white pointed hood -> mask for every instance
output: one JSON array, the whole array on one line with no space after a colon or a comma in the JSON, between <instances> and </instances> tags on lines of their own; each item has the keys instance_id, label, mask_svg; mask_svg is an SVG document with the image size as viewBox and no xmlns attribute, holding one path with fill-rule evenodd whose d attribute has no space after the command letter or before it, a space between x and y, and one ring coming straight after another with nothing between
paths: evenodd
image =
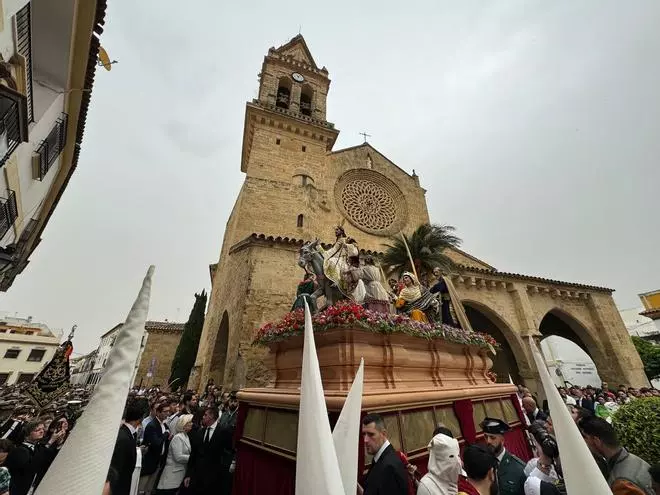
<instances>
[{"instance_id":1,"label":"white pointed hood","mask_svg":"<svg viewBox=\"0 0 660 495\"><path fill-rule=\"evenodd\" d=\"M335 449L342 477L342 483L346 495L355 495L357 488L357 479L361 410L363 387L364 360L362 358L350 390L332 434Z\"/></svg>"},{"instance_id":2,"label":"white pointed hood","mask_svg":"<svg viewBox=\"0 0 660 495\"><path fill-rule=\"evenodd\" d=\"M304 342L300 396L296 465L296 478L295 491L296 495L345 495L341 474L330 427L313 333L310 310L305 300L305 319Z\"/></svg>"},{"instance_id":3,"label":"white pointed hood","mask_svg":"<svg viewBox=\"0 0 660 495\"><path fill-rule=\"evenodd\" d=\"M143 282L141 289L109 355L104 373L93 394L88 405L36 491L34 495L43 495L100 494L105 484L117 436L117 430L120 424L141 342L148 312L151 286L151 279L154 269L151 265Z\"/></svg>"},{"instance_id":4,"label":"white pointed hood","mask_svg":"<svg viewBox=\"0 0 660 495\"><path fill-rule=\"evenodd\" d=\"M460 448L457 440L443 434L439 434L434 436L428 446L429 450L428 471L426 475L422 478L421 482L428 490L433 495L447 495L456 494L458 478L461 473Z\"/></svg>"},{"instance_id":5,"label":"white pointed hood","mask_svg":"<svg viewBox=\"0 0 660 495\"><path fill-rule=\"evenodd\" d=\"M598 467L579 430L557 390L554 384L540 352L531 335L528 340L536 366L538 370L548 403L562 463L563 474L567 492L572 495L590 495L597 494L608 495L612 494L607 482Z\"/></svg>"}]
</instances>

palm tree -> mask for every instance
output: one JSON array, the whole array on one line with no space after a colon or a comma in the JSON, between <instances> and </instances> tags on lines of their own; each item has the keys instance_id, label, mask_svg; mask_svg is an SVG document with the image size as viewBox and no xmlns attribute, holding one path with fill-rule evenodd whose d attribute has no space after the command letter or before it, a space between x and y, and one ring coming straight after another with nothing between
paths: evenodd
<instances>
[{"instance_id":1,"label":"palm tree","mask_svg":"<svg viewBox=\"0 0 660 495\"><path fill-rule=\"evenodd\" d=\"M391 239L391 244L386 244L387 249L383 258L383 265L389 268L389 274L396 274L400 276L404 271L411 269L410 259L402 236L405 237L405 241L408 245L418 275L424 280L432 271L435 266L444 271L450 271L455 268L455 263L443 252L448 248L458 248L462 241L454 234L455 228L450 225L441 225L425 224L419 226L410 236L400 235Z\"/></svg>"}]
</instances>

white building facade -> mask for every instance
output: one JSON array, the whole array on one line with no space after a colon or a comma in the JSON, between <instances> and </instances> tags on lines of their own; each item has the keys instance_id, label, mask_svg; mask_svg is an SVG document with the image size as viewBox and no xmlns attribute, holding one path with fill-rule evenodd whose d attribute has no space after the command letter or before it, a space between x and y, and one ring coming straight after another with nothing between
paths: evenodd
<instances>
[{"instance_id":1,"label":"white building facade","mask_svg":"<svg viewBox=\"0 0 660 495\"><path fill-rule=\"evenodd\" d=\"M71 375L70 379L70 383L75 386L86 386L92 371L94 367L97 350L96 349L90 353L70 359L70 371Z\"/></svg>"},{"instance_id":2,"label":"white building facade","mask_svg":"<svg viewBox=\"0 0 660 495\"><path fill-rule=\"evenodd\" d=\"M86 380L85 385L95 386L100 380L106 365L108 356L114 345L119 332L123 326L123 324L118 324L101 336L99 345L93 360L93 366Z\"/></svg>"},{"instance_id":3,"label":"white building facade","mask_svg":"<svg viewBox=\"0 0 660 495\"><path fill-rule=\"evenodd\" d=\"M31 318L18 318L0 317L0 385L11 385L31 382L45 364L49 362L54 355L60 343L62 331L53 331L44 324L32 322Z\"/></svg>"},{"instance_id":4,"label":"white building facade","mask_svg":"<svg viewBox=\"0 0 660 495\"><path fill-rule=\"evenodd\" d=\"M556 385L561 387L573 385L584 387L591 385L598 388L601 384L601 379L599 376L595 365L588 354L577 345L563 338L555 336L551 336L542 340L541 347L542 352L551 375Z\"/></svg>"},{"instance_id":5,"label":"white building facade","mask_svg":"<svg viewBox=\"0 0 660 495\"><path fill-rule=\"evenodd\" d=\"M0 0L0 291L6 291L28 263L28 258L38 243L42 232L77 163L91 91L99 43L94 31L101 32L106 0Z\"/></svg>"}]
</instances>

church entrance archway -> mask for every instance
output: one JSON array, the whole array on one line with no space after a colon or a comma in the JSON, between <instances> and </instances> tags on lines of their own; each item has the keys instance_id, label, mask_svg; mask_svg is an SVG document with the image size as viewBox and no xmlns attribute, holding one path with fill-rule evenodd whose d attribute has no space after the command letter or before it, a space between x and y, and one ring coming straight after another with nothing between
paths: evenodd
<instances>
[{"instance_id":1,"label":"church entrance archway","mask_svg":"<svg viewBox=\"0 0 660 495\"><path fill-rule=\"evenodd\" d=\"M216 385L219 386L223 383L224 378L225 366L227 358L229 335L229 316L226 310L223 314L216 337L215 343L211 357L211 361L209 369L209 376L214 379Z\"/></svg>"},{"instance_id":2,"label":"church entrance archway","mask_svg":"<svg viewBox=\"0 0 660 495\"><path fill-rule=\"evenodd\" d=\"M589 384L596 386L600 384L599 370L607 366L601 351L585 326L572 316L564 311L557 309L553 309L544 316L539 325L539 331L543 337L541 345L546 362L553 373L553 378L556 384L561 385L565 382L582 386Z\"/></svg>"},{"instance_id":3,"label":"church entrance archway","mask_svg":"<svg viewBox=\"0 0 660 495\"><path fill-rule=\"evenodd\" d=\"M514 383L523 383L520 373L518 362L509 339L515 339L514 333L502 319L493 311L485 305L472 301L463 301L464 308L473 330L491 335L498 343L500 347L493 359L493 366L492 370L497 376L497 383L509 383L509 374Z\"/></svg>"}]
</instances>

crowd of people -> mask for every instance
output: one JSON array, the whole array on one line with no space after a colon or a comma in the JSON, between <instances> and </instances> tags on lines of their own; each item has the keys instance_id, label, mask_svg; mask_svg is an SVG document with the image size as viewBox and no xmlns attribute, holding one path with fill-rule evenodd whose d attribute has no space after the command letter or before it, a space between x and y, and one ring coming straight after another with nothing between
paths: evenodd
<instances>
[{"instance_id":1,"label":"crowd of people","mask_svg":"<svg viewBox=\"0 0 660 495\"><path fill-rule=\"evenodd\" d=\"M129 395L112 458L108 481L109 490L112 495L191 495L212 493L222 495L231 495L233 474L235 466L234 433L237 419L238 400L234 391L222 391L210 381L200 399L197 393L189 390L179 394L161 393L157 386L147 390L133 389Z\"/></svg>"},{"instance_id":2,"label":"crowd of people","mask_svg":"<svg viewBox=\"0 0 660 495\"><path fill-rule=\"evenodd\" d=\"M464 446L461 458L459 444L449 429L441 424L436 428L428 445L429 456L426 474L420 478L417 467L407 461L403 454L395 452L388 440L384 422L379 415L371 414L363 419L362 433L365 450L374 457L369 471L358 493L366 495L494 495L553 495L566 493L561 460L551 417L546 407L539 407L535 398L525 387L520 386L518 395L528 421L527 434L534 457L526 463L506 450L505 434L509 431L509 424L497 418L485 418L481 425L485 443ZM614 393L604 382L600 389L573 387L559 389L561 395L596 463L614 495L660 495L660 465L651 466L642 459L629 452L620 443L611 422L611 415L598 414L598 404L618 401L622 402L659 395L656 389L637 389L622 386Z\"/></svg>"},{"instance_id":3,"label":"crowd of people","mask_svg":"<svg viewBox=\"0 0 660 495\"><path fill-rule=\"evenodd\" d=\"M611 423L613 414L620 406L640 398L649 397L660 397L660 389L642 387L638 389L621 384L616 390L611 390L607 382L602 382L600 389L589 385L585 387L571 386L558 388L559 393L567 406L574 412L575 408L583 408L595 415ZM537 401L526 387L518 385L518 395L521 400L529 420L532 422L537 419L544 419L548 416L547 403L543 403L543 409L536 408ZM530 398L535 400L530 402Z\"/></svg>"},{"instance_id":4,"label":"crowd of people","mask_svg":"<svg viewBox=\"0 0 660 495\"><path fill-rule=\"evenodd\" d=\"M201 396L192 391L162 392L157 386L146 389L137 387L130 391L108 474L107 495L164 495L231 494L235 464L234 433L239 405L235 392L221 390L210 381ZM509 424L497 418L487 418L480 424L485 443L465 446L462 451L450 430L442 425L438 426L428 444L429 456L426 474L420 477L418 469L390 445L383 418L376 414L367 415L362 421L362 435L365 451L374 457L369 470L357 492L366 495L491 495L529 495L565 493L561 460L547 403L539 405L536 397L525 386L518 386L518 397L528 423L527 436L535 456L526 464L506 449L505 435ZM559 388L559 392L614 495L660 495L660 466L651 466L621 446L611 422L615 408L631 401L660 395L657 389L620 386L614 391L604 382L599 388L570 386ZM89 396L89 391L75 388L54 407L37 415L33 407L18 405L0 427L0 495L29 495L34 491L64 444Z\"/></svg>"},{"instance_id":5,"label":"crowd of people","mask_svg":"<svg viewBox=\"0 0 660 495\"><path fill-rule=\"evenodd\" d=\"M33 403L26 399L25 390L28 384L7 385L0 388L0 489L0 495L27 495L37 487L62 447L89 399L90 390L80 387L73 388L42 410L37 409Z\"/></svg>"}]
</instances>

